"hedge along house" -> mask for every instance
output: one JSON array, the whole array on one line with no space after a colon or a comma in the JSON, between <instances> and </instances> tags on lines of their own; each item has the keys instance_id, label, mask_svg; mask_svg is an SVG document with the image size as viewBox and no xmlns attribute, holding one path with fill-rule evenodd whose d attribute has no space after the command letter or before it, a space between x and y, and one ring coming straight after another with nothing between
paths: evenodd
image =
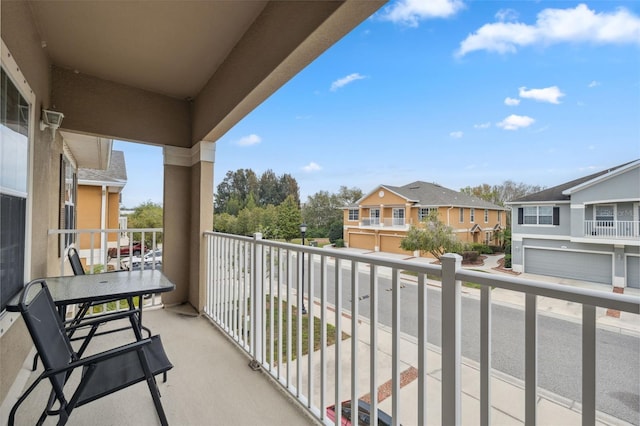
<instances>
[{"instance_id":1,"label":"hedge along house","mask_svg":"<svg viewBox=\"0 0 640 426\"><path fill-rule=\"evenodd\" d=\"M205 300L205 251L203 232L212 228L214 143L240 120L318 56L381 7L384 1L136 2L19 1L1 1L1 109L0 230L2 234L0 253L0 401L4 400L33 344L21 319L5 310L6 303L31 279L59 274L60 256L58 238L49 231L60 229L62 156L75 159L74 168L106 169L108 164L104 141L115 139L156 145L164 147L164 258L163 271L178 287L162 299L166 304L188 303L201 313ZM83 143L64 143L63 133L87 136ZM50 116L47 110L64 114L62 122L46 121Z\"/></svg>"},{"instance_id":2,"label":"hedge along house","mask_svg":"<svg viewBox=\"0 0 640 426\"><path fill-rule=\"evenodd\" d=\"M440 186L440 185L419 181L399 187L382 184L352 205L344 208L343 231L345 243L348 247L402 254L415 255L400 248L400 242L405 236L411 225L419 226L432 210L437 210L440 221L453 228L453 232L460 241L474 243L498 244L499 231L504 229L506 221L505 208L472 196Z\"/></svg>"},{"instance_id":3,"label":"hedge along house","mask_svg":"<svg viewBox=\"0 0 640 426\"><path fill-rule=\"evenodd\" d=\"M635 160L508 202L512 209L512 267L516 271L593 282L620 288L629 287L640 288L640 160Z\"/></svg>"},{"instance_id":4,"label":"hedge along house","mask_svg":"<svg viewBox=\"0 0 640 426\"><path fill-rule=\"evenodd\" d=\"M121 193L127 182L126 166L124 152L112 150L110 156L107 170L88 168L79 168L77 172L77 212L76 216L77 224L77 229L118 229L120 218L120 203ZM105 264L108 248L118 246L119 235L115 233L103 233L94 235L95 240L92 245L90 233L80 234L77 244L81 260L86 264L98 265ZM93 258L91 262L86 261L93 252ZM91 252L91 247L95 249Z\"/></svg>"}]
</instances>

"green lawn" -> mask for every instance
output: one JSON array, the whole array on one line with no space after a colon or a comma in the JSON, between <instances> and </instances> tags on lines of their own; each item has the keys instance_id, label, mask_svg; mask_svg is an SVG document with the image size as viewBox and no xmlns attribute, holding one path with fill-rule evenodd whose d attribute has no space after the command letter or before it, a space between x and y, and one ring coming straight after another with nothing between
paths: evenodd
<instances>
[{"instance_id":1,"label":"green lawn","mask_svg":"<svg viewBox=\"0 0 640 426\"><path fill-rule=\"evenodd\" d=\"M296 359L297 355L297 343L298 311L296 307L292 305L292 313L291 317L292 323L291 361ZM287 340L287 335L286 333L288 321L287 314L287 302L282 300L281 307L283 313L282 324L282 328L283 332L282 341L283 362L287 362L286 356ZM278 299L274 298L274 333L273 351L274 353L274 362L277 361L279 340L278 329L278 318L279 312ZM309 353L309 314L302 316L302 354L305 355ZM267 302L265 320L265 329L267 344L267 362L271 362L270 357L270 336L269 332L271 316L269 303L270 299L267 295ZM319 317L314 317L314 351L320 350L321 330L321 321ZM333 325L327 324L326 333L328 346L334 344L336 340L336 331ZM346 339L350 336L343 332L342 335L342 340Z\"/></svg>"}]
</instances>

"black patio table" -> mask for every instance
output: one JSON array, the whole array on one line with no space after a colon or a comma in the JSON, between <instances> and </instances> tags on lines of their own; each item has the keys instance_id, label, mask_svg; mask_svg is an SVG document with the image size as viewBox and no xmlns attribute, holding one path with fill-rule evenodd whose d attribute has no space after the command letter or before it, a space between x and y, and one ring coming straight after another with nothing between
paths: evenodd
<instances>
[{"instance_id":1,"label":"black patio table","mask_svg":"<svg viewBox=\"0 0 640 426\"><path fill-rule=\"evenodd\" d=\"M93 303L116 299L125 299L129 301L129 311L136 311L137 322L132 321L132 327L137 339L142 341L142 314L143 296L149 294L157 294L171 291L175 289L175 285L160 270L142 270L138 271L117 271L108 273L54 277L45 278L48 288L64 322L67 306L89 302ZM12 311L18 311L19 294L8 303L7 310ZM139 297L139 308L135 307L131 301L135 297ZM82 321L81 317L78 322Z\"/></svg>"}]
</instances>

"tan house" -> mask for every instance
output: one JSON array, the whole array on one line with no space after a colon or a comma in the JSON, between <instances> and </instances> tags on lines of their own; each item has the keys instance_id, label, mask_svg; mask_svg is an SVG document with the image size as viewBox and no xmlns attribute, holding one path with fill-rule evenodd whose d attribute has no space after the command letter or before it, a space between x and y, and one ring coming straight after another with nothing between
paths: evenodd
<instances>
[{"instance_id":1,"label":"tan house","mask_svg":"<svg viewBox=\"0 0 640 426\"><path fill-rule=\"evenodd\" d=\"M111 152L107 170L88 168L79 168L77 172L77 202L76 225L78 230L95 229L119 229L120 205L120 195L127 181L127 176L124 152L115 150ZM90 248L94 247L92 264L101 264L106 255L108 247L117 246L118 234L114 233L103 233L93 236L100 239L91 244L91 235L84 232L76 243L81 259L87 259L90 255Z\"/></svg>"},{"instance_id":2,"label":"tan house","mask_svg":"<svg viewBox=\"0 0 640 426\"><path fill-rule=\"evenodd\" d=\"M399 187L382 184L359 200L354 205L344 208L344 235L345 243L348 247L410 255L414 254L400 249L400 240L405 237L411 225L419 225L433 210L437 210L440 221L452 227L459 241L474 243L497 244L497 232L504 229L506 221L505 208L469 195L446 188L440 185L419 181Z\"/></svg>"}]
</instances>

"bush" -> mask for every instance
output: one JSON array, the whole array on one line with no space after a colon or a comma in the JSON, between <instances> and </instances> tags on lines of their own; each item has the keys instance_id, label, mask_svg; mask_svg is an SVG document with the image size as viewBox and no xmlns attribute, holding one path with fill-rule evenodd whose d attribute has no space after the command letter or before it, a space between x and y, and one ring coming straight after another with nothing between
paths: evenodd
<instances>
[{"instance_id":1,"label":"bush","mask_svg":"<svg viewBox=\"0 0 640 426\"><path fill-rule=\"evenodd\" d=\"M511 268L512 266L512 258L511 254L506 254L504 258L504 267L507 268Z\"/></svg>"},{"instance_id":2,"label":"bush","mask_svg":"<svg viewBox=\"0 0 640 426\"><path fill-rule=\"evenodd\" d=\"M330 243L335 244L338 239L343 239L343 227L342 222L334 222L331 226L329 230L329 239Z\"/></svg>"},{"instance_id":3,"label":"bush","mask_svg":"<svg viewBox=\"0 0 640 426\"><path fill-rule=\"evenodd\" d=\"M472 243L471 246L471 250L476 251L481 254L493 254L493 250L488 246L486 244L480 243Z\"/></svg>"},{"instance_id":4,"label":"bush","mask_svg":"<svg viewBox=\"0 0 640 426\"><path fill-rule=\"evenodd\" d=\"M335 240L334 245L337 248L341 248L345 247L344 240L341 238Z\"/></svg>"},{"instance_id":5,"label":"bush","mask_svg":"<svg viewBox=\"0 0 640 426\"><path fill-rule=\"evenodd\" d=\"M488 247L491 249L492 253L502 253L503 251L503 250L502 246L496 245L489 245Z\"/></svg>"},{"instance_id":6,"label":"bush","mask_svg":"<svg viewBox=\"0 0 640 426\"><path fill-rule=\"evenodd\" d=\"M461 261L465 262L469 262L472 263L477 261L480 254L476 251L464 251L462 254L463 260Z\"/></svg>"}]
</instances>

